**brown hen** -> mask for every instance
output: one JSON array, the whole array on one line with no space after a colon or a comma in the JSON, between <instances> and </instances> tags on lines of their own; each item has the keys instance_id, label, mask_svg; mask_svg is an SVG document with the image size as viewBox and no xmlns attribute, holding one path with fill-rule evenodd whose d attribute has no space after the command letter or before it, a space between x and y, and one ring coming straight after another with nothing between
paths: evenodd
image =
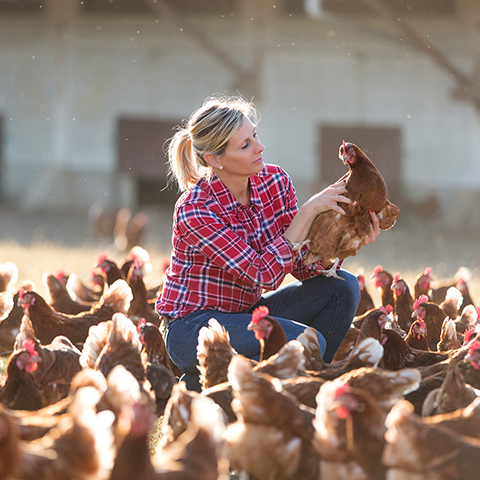
<instances>
[{"instance_id":1,"label":"brown hen","mask_svg":"<svg viewBox=\"0 0 480 480\"><path fill-rule=\"evenodd\" d=\"M42 344L48 344L58 335L63 335L70 339L77 346L81 346L87 337L90 326L112 319L113 313L120 312L124 313L128 308L132 296L130 288L124 280L120 280L106 290L100 302L89 311L74 315L61 314L50 307L41 295L33 291L20 291L18 304L23 307L32 323L36 336Z\"/></svg>"},{"instance_id":2,"label":"brown hen","mask_svg":"<svg viewBox=\"0 0 480 480\"><path fill-rule=\"evenodd\" d=\"M234 470L254 476L260 480L275 478L279 480L296 479L311 480L319 478L319 458L312 445L314 435L313 420L313 411L301 406L293 397L283 391L278 379L254 372L248 359L237 354L230 363L228 376L234 391L233 406L238 418L237 422L229 425L224 436L227 447L227 455Z\"/></svg>"},{"instance_id":3,"label":"brown hen","mask_svg":"<svg viewBox=\"0 0 480 480\"><path fill-rule=\"evenodd\" d=\"M344 216L333 210L328 210L316 216L307 238L309 245L309 250L305 257L304 261L307 265L321 259L324 265L334 264L324 273L328 276L338 277L335 273L340 260L356 255L363 244L363 240L369 233L371 229L371 220L370 211L374 211L378 216L380 229L387 230L395 224L400 214L400 209L387 199L387 186L382 176L375 166L360 148L352 143L343 143L339 149L339 157L350 170L335 183L345 182L346 194L352 202L351 204L340 203L346 214Z\"/></svg>"}]
</instances>

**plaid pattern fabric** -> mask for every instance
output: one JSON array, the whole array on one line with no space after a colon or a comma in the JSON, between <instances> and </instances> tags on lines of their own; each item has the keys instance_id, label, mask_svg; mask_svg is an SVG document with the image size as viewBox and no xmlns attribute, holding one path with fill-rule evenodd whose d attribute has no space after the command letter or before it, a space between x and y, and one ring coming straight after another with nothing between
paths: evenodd
<instances>
[{"instance_id":1,"label":"plaid pattern fabric","mask_svg":"<svg viewBox=\"0 0 480 480\"><path fill-rule=\"evenodd\" d=\"M226 312L240 312L252 307L259 299L263 290L274 290L280 286L286 275L290 273L298 279L303 280L318 275L322 267L321 262L305 267L300 257L296 258L283 234L297 211L297 199L291 179L280 167L266 164L262 172L251 177L251 200L248 206L241 205L217 177L199 180L193 188L182 195L177 202L174 215L172 241L173 248L170 267L167 271L164 287L156 305L159 314L179 318L198 309L214 309Z\"/></svg>"}]
</instances>

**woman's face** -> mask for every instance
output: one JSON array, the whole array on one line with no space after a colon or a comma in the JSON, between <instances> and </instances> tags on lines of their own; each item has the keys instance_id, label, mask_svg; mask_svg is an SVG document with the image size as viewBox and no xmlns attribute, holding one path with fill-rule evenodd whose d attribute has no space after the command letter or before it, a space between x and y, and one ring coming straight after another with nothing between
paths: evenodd
<instances>
[{"instance_id":1,"label":"woman's face","mask_svg":"<svg viewBox=\"0 0 480 480\"><path fill-rule=\"evenodd\" d=\"M242 127L230 139L222 156L218 158L219 163L223 168L223 172L236 175L244 175L248 177L261 171L264 167L262 154L265 148L260 142L254 126L248 118L245 118Z\"/></svg>"}]
</instances>

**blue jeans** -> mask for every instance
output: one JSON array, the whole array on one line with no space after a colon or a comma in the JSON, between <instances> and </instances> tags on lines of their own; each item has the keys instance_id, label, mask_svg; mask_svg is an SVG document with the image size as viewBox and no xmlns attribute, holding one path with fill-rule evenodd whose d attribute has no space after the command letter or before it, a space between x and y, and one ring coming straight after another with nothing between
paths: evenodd
<instances>
[{"instance_id":1,"label":"blue jeans","mask_svg":"<svg viewBox=\"0 0 480 480\"><path fill-rule=\"evenodd\" d=\"M280 322L285 331L288 340L294 339L305 330L305 326L314 327L318 332L320 347L325 361L330 363L348 331L360 301L360 291L358 282L355 276L344 270L338 270L338 274L343 277L345 281L321 275L304 281L295 281L285 285L274 291L265 293L256 305L249 309L239 313L226 313L210 309L193 312L179 319L168 321L165 336L167 349L172 360L185 374L182 378L190 389L199 390L196 350L200 328L208 326L208 322L213 316L229 333L232 347L240 354L258 360L260 352L260 345L253 332L246 329L252 318L251 312L260 305L268 306L269 314Z\"/></svg>"}]
</instances>

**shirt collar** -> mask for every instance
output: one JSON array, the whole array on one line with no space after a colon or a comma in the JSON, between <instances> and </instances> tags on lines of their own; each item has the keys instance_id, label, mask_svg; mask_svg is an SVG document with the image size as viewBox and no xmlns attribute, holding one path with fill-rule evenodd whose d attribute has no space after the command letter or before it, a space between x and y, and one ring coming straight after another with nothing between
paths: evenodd
<instances>
[{"instance_id":1,"label":"shirt collar","mask_svg":"<svg viewBox=\"0 0 480 480\"><path fill-rule=\"evenodd\" d=\"M230 211L236 208L248 208L240 204L222 182L214 173L209 181L204 183L204 186L207 182L215 198L226 210ZM258 191L259 180L257 175L253 175L250 177L251 193L250 204L260 206L261 204L261 200Z\"/></svg>"}]
</instances>

